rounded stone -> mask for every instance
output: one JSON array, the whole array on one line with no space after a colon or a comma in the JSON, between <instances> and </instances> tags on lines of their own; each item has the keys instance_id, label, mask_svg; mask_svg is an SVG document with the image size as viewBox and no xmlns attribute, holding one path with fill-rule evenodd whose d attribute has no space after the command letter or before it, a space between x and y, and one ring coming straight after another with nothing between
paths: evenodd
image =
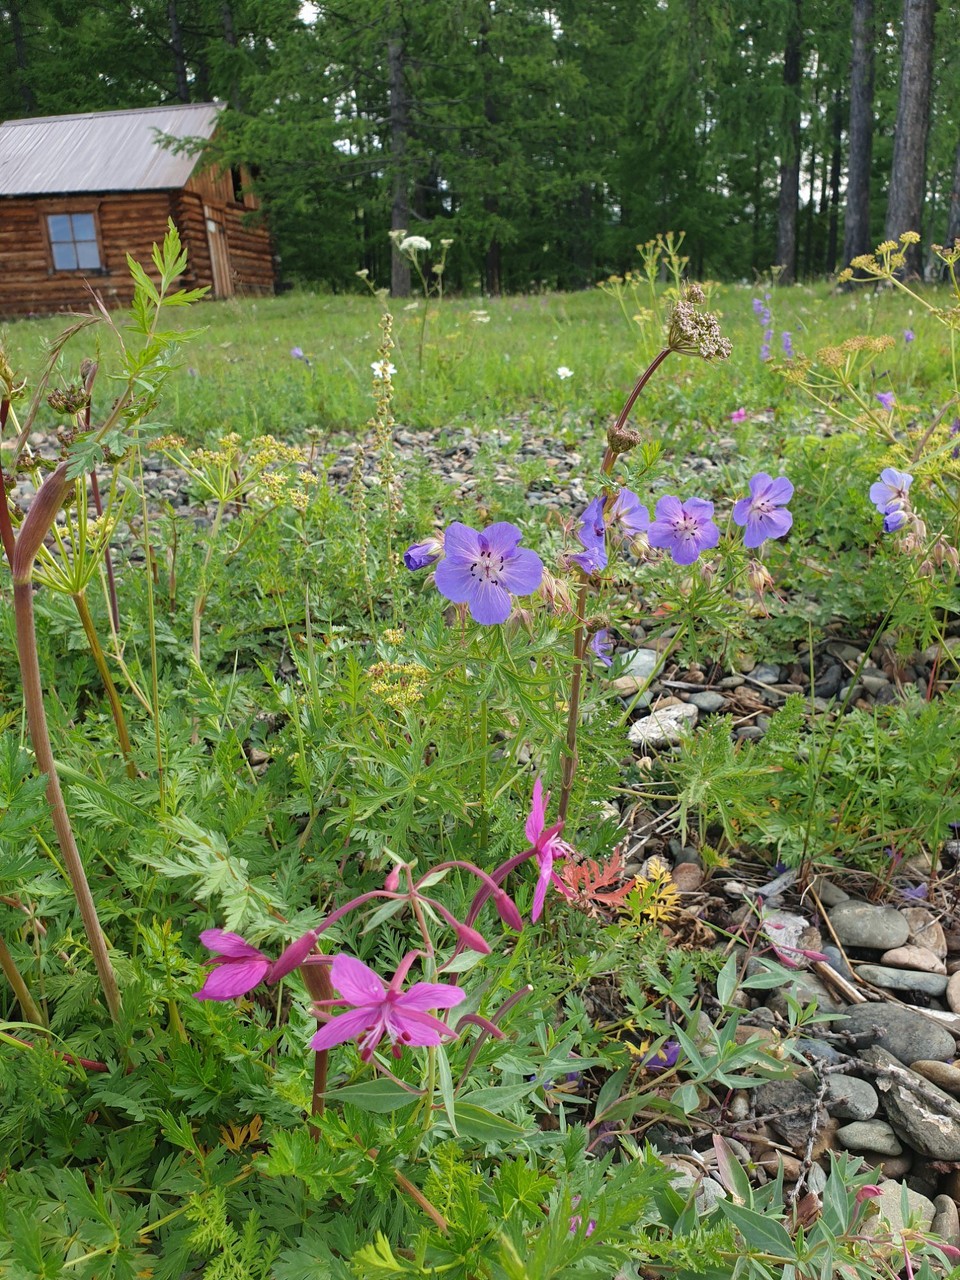
<instances>
[{"instance_id":1,"label":"rounded stone","mask_svg":"<svg viewBox=\"0 0 960 1280\"><path fill-rule=\"evenodd\" d=\"M680 742L685 733L696 725L699 714L697 707L690 703L677 703L654 711L649 715L633 723L628 730L628 740L635 745L658 746L670 745Z\"/></svg>"},{"instance_id":2,"label":"rounded stone","mask_svg":"<svg viewBox=\"0 0 960 1280\"><path fill-rule=\"evenodd\" d=\"M833 1025L835 1030L844 1030L852 1035L859 1049L877 1045L906 1065L919 1059L945 1061L955 1057L955 1040L951 1033L919 1013L901 1006L887 1003L869 1003L849 1007Z\"/></svg>"},{"instance_id":3,"label":"rounded stone","mask_svg":"<svg viewBox=\"0 0 960 1280\"><path fill-rule=\"evenodd\" d=\"M891 968L880 965L864 964L858 967L858 976L864 981L882 988L904 993L919 992L935 997L942 995L946 990L948 979L945 975L914 970Z\"/></svg>"},{"instance_id":4,"label":"rounded stone","mask_svg":"<svg viewBox=\"0 0 960 1280\"><path fill-rule=\"evenodd\" d=\"M879 1098L876 1091L870 1083L856 1077L832 1074L827 1078L825 1102L828 1113L834 1117L856 1121L870 1121L877 1113L879 1106Z\"/></svg>"},{"instance_id":5,"label":"rounded stone","mask_svg":"<svg viewBox=\"0 0 960 1280\"><path fill-rule=\"evenodd\" d=\"M956 1203L949 1195L940 1194L936 1196L933 1201L935 1213L931 1226L931 1234L956 1247L960 1244L960 1212Z\"/></svg>"},{"instance_id":6,"label":"rounded stone","mask_svg":"<svg viewBox=\"0 0 960 1280\"><path fill-rule=\"evenodd\" d=\"M840 942L845 946L865 947L882 952L905 944L909 936L909 927L906 920L896 908L851 900L838 904L829 911L829 920Z\"/></svg>"},{"instance_id":7,"label":"rounded stone","mask_svg":"<svg viewBox=\"0 0 960 1280\"><path fill-rule=\"evenodd\" d=\"M816 1002L818 1009L834 1013L841 1007L824 983L816 975L802 971L794 971L783 987L773 990L765 1001L767 1008L781 1017L788 1017L787 993L803 1006Z\"/></svg>"},{"instance_id":8,"label":"rounded stone","mask_svg":"<svg viewBox=\"0 0 960 1280\"><path fill-rule=\"evenodd\" d=\"M946 1092L955 1095L960 1095L960 1069L949 1063L939 1061L919 1060L910 1064L910 1069Z\"/></svg>"},{"instance_id":9,"label":"rounded stone","mask_svg":"<svg viewBox=\"0 0 960 1280\"><path fill-rule=\"evenodd\" d=\"M891 949L881 955L881 964L895 969L914 970L933 974L946 975L946 967L943 961L932 951L923 946L907 945Z\"/></svg>"},{"instance_id":10,"label":"rounded stone","mask_svg":"<svg viewBox=\"0 0 960 1280\"><path fill-rule=\"evenodd\" d=\"M946 989L946 999L949 1006L954 1013L960 1013L960 971L950 977Z\"/></svg>"},{"instance_id":11,"label":"rounded stone","mask_svg":"<svg viewBox=\"0 0 960 1280\"><path fill-rule=\"evenodd\" d=\"M726 701L722 694L707 690L700 692L694 693L689 696L689 701L697 707L699 711L705 714L715 713L725 705Z\"/></svg>"},{"instance_id":12,"label":"rounded stone","mask_svg":"<svg viewBox=\"0 0 960 1280\"><path fill-rule=\"evenodd\" d=\"M905 1192L908 1209L908 1215L911 1219L919 1215L922 1230L930 1228L936 1212L934 1204L926 1197L912 1190L899 1181L887 1180L881 1186L881 1196L872 1202L876 1207L880 1216L886 1220L890 1227L892 1234L896 1235L903 1231L905 1224L902 1206L903 1196Z\"/></svg>"},{"instance_id":13,"label":"rounded stone","mask_svg":"<svg viewBox=\"0 0 960 1280\"><path fill-rule=\"evenodd\" d=\"M909 943L932 951L940 960L944 960L948 950L946 936L942 925L926 907L907 907L901 910L910 930Z\"/></svg>"},{"instance_id":14,"label":"rounded stone","mask_svg":"<svg viewBox=\"0 0 960 1280\"><path fill-rule=\"evenodd\" d=\"M847 1150L853 1152L871 1152L887 1156L898 1156L902 1154L903 1148L892 1127L884 1121L871 1119L852 1123L841 1127L837 1130L836 1137L839 1143Z\"/></svg>"}]
</instances>

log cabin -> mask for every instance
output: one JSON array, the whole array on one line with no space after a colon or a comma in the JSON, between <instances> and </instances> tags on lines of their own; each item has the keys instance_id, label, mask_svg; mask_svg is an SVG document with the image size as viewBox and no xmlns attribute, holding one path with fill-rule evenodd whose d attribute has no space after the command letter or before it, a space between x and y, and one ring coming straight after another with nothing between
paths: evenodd
<instances>
[{"instance_id":1,"label":"log cabin","mask_svg":"<svg viewBox=\"0 0 960 1280\"><path fill-rule=\"evenodd\" d=\"M195 151L171 149L170 139L211 139L216 128L219 106L205 103L16 120L0 124L0 316L17 317L88 308L93 288L110 308L129 304L133 291L125 256L129 253L154 274L150 261L151 246L163 239L168 219L173 218L189 255L180 288L209 287L212 298L274 292L275 264L269 232L254 214L258 206L242 170L204 167Z\"/></svg>"}]
</instances>

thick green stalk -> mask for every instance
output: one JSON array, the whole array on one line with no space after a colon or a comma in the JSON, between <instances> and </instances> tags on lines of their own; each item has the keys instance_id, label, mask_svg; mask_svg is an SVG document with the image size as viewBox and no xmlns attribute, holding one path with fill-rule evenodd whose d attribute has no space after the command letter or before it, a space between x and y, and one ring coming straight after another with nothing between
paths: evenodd
<instances>
[{"instance_id":1,"label":"thick green stalk","mask_svg":"<svg viewBox=\"0 0 960 1280\"><path fill-rule=\"evenodd\" d=\"M78 905L96 967L111 1016L116 1022L120 1015L120 995L103 932L61 790L47 725L36 640L32 579L35 557L58 512L67 489L66 464L62 463L43 482L20 529L13 558L14 601L18 652L25 710L38 768L47 776L46 794L68 877Z\"/></svg>"},{"instance_id":2,"label":"thick green stalk","mask_svg":"<svg viewBox=\"0 0 960 1280\"><path fill-rule=\"evenodd\" d=\"M0 967L11 986L25 1018L38 1027L46 1027L46 1019L30 993L15 961L4 940L0 937Z\"/></svg>"}]
</instances>

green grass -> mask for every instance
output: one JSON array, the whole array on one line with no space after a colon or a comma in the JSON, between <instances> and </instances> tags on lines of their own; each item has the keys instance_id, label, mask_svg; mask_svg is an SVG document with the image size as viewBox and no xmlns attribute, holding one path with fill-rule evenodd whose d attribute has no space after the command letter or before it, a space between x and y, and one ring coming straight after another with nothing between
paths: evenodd
<instances>
[{"instance_id":1,"label":"green grass","mask_svg":"<svg viewBox=\"0 0 960 1280\"><path fill-rule=\"evenodd\" d=\"M660 331L652 324L644 336L609 296L594 290L578 293L488 299L456 298L430 304L422 378L416 357L424 302L381 301L370 296L327 296L297 293L278 298L204 303L177 319L203 332L183 347L182 366L168 385L161 412L169 428L197 441L234 429L246 437L265 432L300 440L306 431L361 430L373 411L370 364L377 356L380 314L387 304L395 314L396 417L407 426L438 427L467 419L485 426L521 411L543 411L556 424L568 413L607 415L617 412L642 365L644 347L654 353ZM773 364L781 359L780 333L791 331L796 353L808 354L857 333L890 334L899 340L878 372L877 391L896 386L901 397L946 398L944 377L950 363L943 329L892 289L839 294L822 285L773 291ZM675 359L638 406L640 413L673 430L696 422L717 426L739 407L756 411L785 402L783 382L758 358L763 330L750 302L764 291L744 285L718 287L712 298L735 349L728 363L704 369L697 361ZM51 340L64 326L62 317L7 323L0 336L14 366L34 377L41 369L40 339ZM289 355L298 345L312 362L309 367ZM565 364L574 376L561 382L555 370ZM907 346L901 335L910 326L917 339ZM74 376L69 364L62 369L65 381Z\"/></svg>"}]
</instances>

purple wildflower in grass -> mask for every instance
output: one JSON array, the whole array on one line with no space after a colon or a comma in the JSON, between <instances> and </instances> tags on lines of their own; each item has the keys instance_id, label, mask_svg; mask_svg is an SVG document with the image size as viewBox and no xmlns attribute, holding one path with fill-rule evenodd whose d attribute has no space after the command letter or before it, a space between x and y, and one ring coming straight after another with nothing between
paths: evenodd
<instances>
[{"instance_id":1,"label":"purple wildflower in grass","mask_svg":"<svg viewBox=\"0 0 960 1280\"><path fill-rule=\"evenodd\" d=\"M752 301L752 306L754 314L758 316L761 315L764 310L764 304L762 300L758 298L754 298Z\"/></svg>"},{"instance_id":2,"label":"purple wildflower in grass","mask_svg":"<svg viewBox=\"0 0 960 1280\"><path fill-rule=\"evenodd\" d=\"M458 522L452 522L444 534L444 557L435 570L436 586L442 595L456 603L466 603L474 620L483 625L504 623L510 615L513 595L527 595L537 590L543 578L543 563L534 552L519 547L521 532L514 524L499 521L480 532Z\"/></svg>"},{"instance_id":3,"label":"purple wildflower in grass","mask_svg":"<svg viewBox=\"0 0 960 1280\"><path fill-rule=\"evenodd\" d=\"M890 533L900 530L907 522L907 518L906 514L903 510L896 508L884 514L883 529L884 533Z\"/></svg>"},{"instance_id":4,"label":"purple wildflower in grass","mask_svg":"<svg viewBox=\"0 0 960 1280\"><path fill-rule=\"evenodd\" d=\"M680 1049L679 1043L674 1040L666 1040L658 1052L647 1057L641 1064L644 1069L650 1072L659 1073L674 1067L679 1057Z\"/></svg>"},{"instance_id":5,"label":"purple wildflower in grass","mask_svg":"<svg viewBox=\"0 0 960 1280\"><path fill-rule=\"evenodd\" d=\"M913 482L913 478L911 474L889 467L883 469L879 480L872 484L869 491L869 496L879 513L885 515L906 506L909 500L909 489Z\"/></svg>"},{"instance_id":6,"label":"purple wildflower in grass","mask_svg":"<svg viewBox=\"0 0 960 1280\"><path fill-rule=\"evenodd\" d=\"M770 329L770 336L772 337L772 330L770 328L772 321L772 313L769 307L764 307L760 315L761 322L766 329Z\"/></svg>"},{"instance_id":7,"label":"purple wildflower in grass","mask_svg":"<svg viewBox=\"0 0 960 1280\"><path fill-rule=\"evenodd\" d=\"M605 568L608 562L606 547L606 528L604 517L605 496L602 494L591 501L580 517L579 527L576 536L585 550L570 557L589 576Z\"/></svg>"},{"instance_id":8,"label":"purple wildflower in grass","mask_svg":"<svg viewBox=\"0 0 960 1280\"><path fill-rule=\"evenodd\" d=\"M605 628L595 632L588 647L606 668L612 666L612 643L609 630Z\"/></svg>"},{"instance_id":9,"label":"purple wildflower in grass","mask_svg":"<svg viewBox=\"0 0 960 1280\"><path fill-rule=\"evenodd\" d=\"M431 537L417 543L411 544L403 554L403 563L408 570L415 571L425 568L435 563L443 553L443 544L439 539Z\"/></svg>"},{"instance_id":10,"label":"purple wildflower in grass","mask_svg":"<svg viewBox=\"0 0 960 1280\"><path fill-rule=\"evenodd\" d=\"M359 1039L361 1060L369 1061L384 1035L390 1039L392 1056L400 1058L403 1045L436 1047L445 1038L455 1039L457 1033L428 1010L453 1008L466 998L466 993L452 984L419 982L402 992L402 984L418 952L410 952L401 962L389 985L385 987L379 976L360 960L342 953L334 957L331 967L331 983L342 997L329 1003L352 1005L350 1010L332 1018L310 1039L309 1048L319 1052L355 1038Z\"/></svg>"},{"instance_id":11,"label":"purple wildflower in grass","mask_svg":"<svg viewBox=\"0 0 960 1280\"><path fill-rule=\"evenodd\" d=\"M908 344L915 340L915 335L913 330L909 328L903 329L903 338L905 343Z\"/></svg>"},{"instance_id":12,"label":"purple wildflower in grass","mask_svg":"<svg viewBox=\"0 0 960 1280\"><path fill-rule=\"evenodd\" d=\"M785 356L788 360L792 360L794 355L792 340L792 335L790 331L783 331L781 337L782 348Z\"/></svg>"},{"instance_id":13,"label":"purple wildflower in grass","mask_svg":"<svg viewBox=\"0 0 960 1280\"><path fill-rule=\"evenodd\" d=\"M582 1222L582 1215L576 1212L570 1219L570 1232L574 1233L579 1230ZM596 1227L596 1219L588 1219L584 1234L586 1238L592 1234ZM577 1207L581 1198L579 1195L574 1195L571 1202L573 1209Z\"/></svg>"},{"instance_id":14,"label":"purple wildflower in grass","mask_svg":"<svg viewBox=\"0 0 960 1280\"><path fill-rule=\"evenodd\" d=\"M632 539L649 528L650 519L647 507L639 501L637 495L628 489L621 488L611 507L607 519L611 530L622 533L627 539Z\"/></svg>"},{"instance_id":15,"label":"purple wildflower in grass","mask_svg":"<svg viewBox=\"0 0 960 1280\"><path fill-rule=\"evenodd\" d=\"M717 547L720 538L719 530L713 520L713 503L695 498L682 502L678 496L668 494L657 502L654 522L649 527L648 536L651 546L670 551L675 563L685 565L695 563L702 551Z\"/></svg>"},{"instance_id":16,"label":"purple wildflower in grass","mask_svg":"<svg viewBox=\"0 0 960 1280\"><path fill-rule=\"evenodd\" d=\"M907 886L900 889L899 892L902 899L909 901L920 901L928 899L928 886L924 882L915 886Z\"/></svg>"},{"instance_id":17,"label":"purple wildflower in grass","mask_svg":"<svg viewBox=\"0 0 960 1280\"><path fill-rule=\"evenodd\" d=\"M745 528L744 546L750 549L760 546L765 540L784 537L789 531L793 522L792 514L786 509L786 505L792 498L794 490L792 483L783 476L774 479L766 473L760 471L749 480L750 497L738 500L733 509L733 519L736 524Z\"/></svg>"},{"instance_id":18,"label":"purple wildflower in grass","mask_svg":"<svg viewBox=\"0 0 960 1280\"><path fill-rule=\"evenodd\" d=\"M772 328L766 328L764 332L763 339L760 351L760 359L764 362L769 361L771 357L771 344L773 336L773 332Z\"/></svg>"},{"instance_id":19,"label":"purple wildflower in grass","mask_svg":"<svg viewBox=\"0 0 960 1280\"><path fill-rule=\"evenodd\" d=\"M955 437L960 435L960 418L955 418L952 423L949 432L950 437ZM954 460L960 458L960 445L956 445L951 451L951 455Z\"/></svg>"},{"instance_id":20,"label":"purple wildflower in grass","mask_svg":"<svg viewBox=\"0 0 960 1280\"><path fill-rule=\"evenodd\" d=\"M290 356L296 360L304 360L305 354L302 348L298 346L295 346L290 349Z\"/></svg>"},{"instance_id":21,"label":"purple wildflower in grass","mask_svg":"<svg viewBox=\"0 0 960 1280\"><path fill-rule=\"evenodd\" d=\"M896 403L896 398L894 393L890 392L878 392L875 397L886 410L892 410Z\"/></svg>"},{"instance_id":22,"label":"purple wildflower in grass","mask_svg":"<svg viewBox=\"0 0 960 1280\"><path fill-rule=\"evenodd\" d=\"M533 901L531 920L535 922L542 912L548 886L552 883L567 897L572 896L570 891L553 871L553 863L556 858L566 856L573 851L568 844L560 839L564 822L558 823L547 829L545 825L545 816L550 797L549 791L544 797L542 783L539 777L535 781L530 814L525 825L525 834L536 854L539 865L539 874Z\"/></svg>"}]
</instances>

